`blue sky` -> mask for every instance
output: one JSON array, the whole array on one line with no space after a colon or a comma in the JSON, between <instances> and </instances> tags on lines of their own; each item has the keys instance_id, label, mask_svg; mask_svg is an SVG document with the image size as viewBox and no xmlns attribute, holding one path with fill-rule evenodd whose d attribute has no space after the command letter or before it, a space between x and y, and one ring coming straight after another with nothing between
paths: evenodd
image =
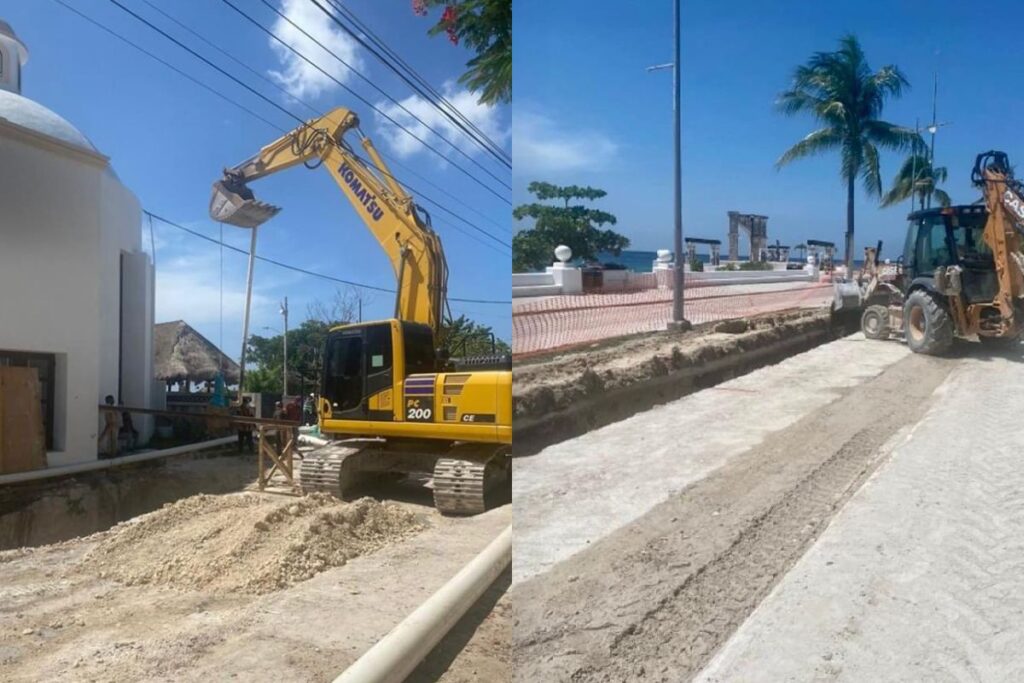
<instances>
[{"instance_id":1,"label":"blue sky","mask_svg":"<svg viewBox=\"0 0 1024 683\"><path fill-rule=\"evenodd\" d=\"M144 208L215 238L221 228L206 217L211 185L225 166L236 164L282 134L93 26L51 0L0 0L0 18L9 22L29 48L30 59L23 73L23 94L42 103L71 121L110 159L121 180L137 194ZM182 0L158 3L163 10L321 111L346 105L360 114L363 128L382 152L459 200L462 205L393 163L394 175L506 242L511 241L508 191L448 147L447 154L500 191L497 198L421 146L375 118L373 111L311 68L271 47L270 39L220 1ZM325 171L297 168L253 185L257 196L285 209L261 229L257 253L309 270L380 287L395 287L392 271L380 248ZM156 222L157 321L184 319L236 358L240 344L246 257L225 249L223 273L224 312L221 316L221 256L219 247ZM346 0L346 5L479 126L508 149L511 117L504 109L479 107L455 82L471 53L427 34L432 19L415 16L408 1ZM444 242L451 272L450 297L508 301L510 252L425 203ZM289 131L297 122L231 82L105 0L69 0L73 6ZM452 141L457 138L422 101L410 100L413 92L333 25L307 0L273 0L274 4ZM277 301L288 295L293 326L306 317L308 303L334 299L336 284L258 262L255 277L252 332L266 335L282 327ZM139 0L122 2L305 119L313 113L207 47ZM339 64L298 34L289 41L370 101L395 108ZM509 305L452 303L452 309L492 327L504 339L510 338ZM367 291L364 300L364 319L388 318L393 312L393 295ZM268 28L278 18L258 0L232 0ZM511 173L468 144L463 150L508 185ZM225 242L247 249L248 232L225 225ZM146 223L144 245L151 246ZM434 137L435 147L447 147Z\"/></svg>"},{"instance_id":2,"label":"blue sky","mask_svg":"<svg viewBox=\"0 0 1024 683\"><path fill-rule=\"evenodd\" d=\"M883 119L913 127L916 116L930 122L933 72L939 73L939 120L952 123L938 132L935 162L950 169L945 187L955 202L972 203L979 195L968 182L976 153L1001 148L1019 163L1024 157L1020 114L1024 67L1017 44L1001 38L1000 18L970 3L949 1L913 2L887 0L754 2L698 2L682 0L683 228L688 236L727 239L727 210L767 214L769 239L791 244L810 238L842 242L845 225L845 189L838 176L837 155L801 161L776 171L773 162L790 146L815 128L811 118L781 116L773 106L777 94L788 86L793 68L816 51L833 50L842 33L857 34L873 68L895 63L907 74L913 89L886 107ZM635 249L670 248L672 221L672 155L671 71L647 73L645 67L672 60L672 3L668 0L629 2L598 0L515 0L515 39L514 204L529 200L525 187L532 180L594 185L609 191L599 206L617 215L619 231L631 238ZM881 238L890 257L900 248L908 206L881 209L858 188L856 253ZM902 159L890 153L883 158L883 180L887 186Z\"/></svg>"}]
</instances>

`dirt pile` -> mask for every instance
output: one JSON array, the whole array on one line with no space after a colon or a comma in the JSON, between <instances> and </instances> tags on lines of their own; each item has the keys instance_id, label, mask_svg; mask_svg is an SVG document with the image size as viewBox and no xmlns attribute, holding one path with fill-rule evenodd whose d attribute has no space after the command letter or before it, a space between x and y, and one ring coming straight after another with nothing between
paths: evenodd
<instances>
[{"instance_id":1,"label":"dirt pile","mask_svg":"<svg viewBox=\"0 0 1024 683\"><path fill-rule=\"evenodd\" d=\"M347 503L325 494L312 494L299 499L273 499L257 494L220 495L198 495L170 504L155 512L117 526L108 531L83 562L82 569L128 584L159 584L185 589L199 589L261 594L288 587L418 531L424 526L417 516L401 507L367 498Z\"/></svg>"},{"instance_id":2,"label":"dirt pile","mask_svg":"<svg viewBox=\"0 0 1024 683\"><path fill-rule=\"evenodd\" d=\"M513 369L513 404L516 436L515 455L531 454L547 446L723 381L806 350L833 337L828 311L808 310L771 314L721 323L711 323L684 333L665 332L593 344L589 347L522 364Z\"/></svg>"}]
</instances>

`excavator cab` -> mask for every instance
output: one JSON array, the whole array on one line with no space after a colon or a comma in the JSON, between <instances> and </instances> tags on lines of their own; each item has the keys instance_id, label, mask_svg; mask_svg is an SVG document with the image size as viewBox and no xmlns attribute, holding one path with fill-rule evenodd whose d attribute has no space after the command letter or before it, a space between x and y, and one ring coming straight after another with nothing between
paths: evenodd
<instances>
[{"instance_id":1,"label":"excavator cab","mask_svg":"<svg viewBox=\"0 0 1024 683\"><path fill-rule=\"evenodd\" d=\"M396 413L396 378L399 389L407 376L435 372L435 356L432 331L428 326L404 321L385 321L342 326L331 331L325 345L321 392L323 418L332 420L394 421L403 415L400 411Z\"/></svg>"}]
</instances>

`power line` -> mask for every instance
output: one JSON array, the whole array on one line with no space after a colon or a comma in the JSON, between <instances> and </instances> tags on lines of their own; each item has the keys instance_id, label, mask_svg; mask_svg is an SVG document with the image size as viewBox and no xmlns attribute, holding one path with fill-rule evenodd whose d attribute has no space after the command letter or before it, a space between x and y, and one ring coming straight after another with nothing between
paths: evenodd
<instances>
[{"instance_id":1,"label":"power line","mask_svg":"<svg viewBox=\"0 0 1024 683\"><path fill-rule=\"evenodd\" d=\"M124 6L117 0L108 0L113 4L167 38L205 63L305 126L306 121L206 58L147 20ZM236 7L228 0L221 0L227 5L256 25L322 73L398 126L402 128L399 124L375 107L367 100L353 91L306 57ZM493 240L503 247L510 247L499 238L462 217L445 206L433 200L406 184L408 188L425 200ZM501 196L431 146L421 140L424 145L451 163L500 198ZM372 166L395 181L400 182L397 178L353 152L353 156ZM414 137L415 135L403 128L407 132Z\"/></svg>"},{"instance_id":2,"label":"power line","mask_svg":"<svg viewBox=\"0 0 1024 683\"><path fill-rule=\"evenodd\" d=\"M438 149L397 121L366 98L345 84L308 57L240 9L229 0L221 1L263 32L321 73L392 124L420 143L427 149L454 166L458 170L497 197L510 204L510 201L463 167L445 155ZM501 185L507 189L511 190L510 186L466 154L470 160ZM343 60L317 40L300 28L296 26L306 36L324 50L344 64L348 66ZM452 145L458 152L465 155L463 151L456 146ZM109 0L116 4L118 0Z\"/></svg>"},{"instance_id":3,"label":"power line","mask_svg":"<svg viewBox=\"0 0 1024 683\"><path fill-rule=\"evenodd\" d=\"M511 159L507 153L429 83L350 10L345 7L337 0L327 0L328 4L356 26L357 31L353 31L315 0L310 0L314 4L352 37L356 41L428 102L434 106L468 136L487 145L493 153L501 157L505 165L511 169ZM397 63L399 67L392 63L366 42L360 33Z\"/></svg>"},{"instance_id":4,"label":"power line","mask_svg":"<svg viewBox=\"0 0 1024 683\"><path fill-rule=\"evenodd\" d=\"M398 292L394 289L365 284L319 273L278 261L264 256L256 255L255 259L297 272L330 281L355 287L393 294ZM204 240L244 255L248 256L249 252L242 248L231 245L163 217L147 210L143 210L146 215L165 224L176 228ZM449 301L464 303L499 305L510 305L511 301L473 299L449 297Z\"/></svg>"},{"instance_id":5,"label":"power line","mask_svg":"<svg viewBox=\"0 0 1024 683\"><path fill-rule=\"evenodd\" d=\"M176 45L280 111L304 124L305 121L254 88L189 47L162 29L130 9L117 0L108 0L109 2L166 38ZM511 204L510 200L503 197L487 184L425 142L420 140L421 144L440 156L477 183L507 203ZM419 138L389 117L385 114L381 113L387 119L413 136ZM375 110L379 111L369 102L349 89L352 94ZM313 62L309 63L319 69Z\"/></svg>"},{"instance_id":6,"label":"power line","mask_svg":"<svg viewBox=\"0 0 1024 683\"><path fill-rule=\"evenodd\" d=\"M208 46L245 69L262 81L287 97L296 101L316 116L322 116L322 111L302 99L291 94L279 84L220 47L162 9L149 0L140 0L145 4ZM398 161L391 155L380 153L389 161L443 194L448 198L506 233L510 233L510 228L503 226L496 221L490 218L480 210L476 209L442 187Z\"/></svg>"},{"instance_id":7,"label":"power line","mask_svg":"<svg viewBox=\"0 0 1024 683\"><path fill-rule=\"evenodd\" d=\"M475 214L492 225L506 233L511 234L511 228L500 224L482 212L467 204L455 195L449 192L439 185L433 182L421 174L415 171L408 166L400 162L392 155L379 152L384 159L411 175L422 181L432 188L437 190L449 199Z\"/></svg>"},{"instance_id":8,"label":"power line","mask_svg":"<svg viewBox=\"0 0 1024 683\"><path fill-rule=\"evenodd\" d=\"M63 0L52 0L93 25L139 51L206 90L232 105L254 116L269 126L280 129L277 125L265 118L226 96L219 91L190 75L137 44L126 38L99 22L86 15Z\"/></svg>"},{"instance_id":9,"label":"power line","mask_svg":"<svg viewBox=\"0 0 1024 683\"><path fill-rule=\"evenodd\" d=\"M376 164L371 160L358 154L354 150L348 149L349 153L365 165L372 168L381 174L403 185L418 198L428 202L444 212L486 236L501 246L510 249L511 245L503 241L498 237L480 227L433 199L399 179ZM475 237L466 233L450 223L450 227L470 236ZM477 239L480 243L493 248L490 244Z\"/></svg>"},{"instance_id":10,"label":"power line","mask_svg":"<svg viewBox=\"0 0 1024 683\"><path fill-rule=\"evenodd\" d=\"M399 101L385 91L370 79L311 34L267 0L260 1L279 17L296 29L339 62L360 79L403 111L428 130L450 146L457 152L486 173L492 178L507 187L502 180L492 173L457 145L445 137ZM264 28L250 16L244 13L227 0L222 0L227 4L269 34L269 30ZM496 160L503 163L502 159L498 156L486 145L474 138L470 138L485 152L495 156Z\"/></svg>"},{"instance_id":11,"label":"power line","mask_svg":"<svg viewBox=\"0 0 1024 683\"><path fill-rule=\"evenodd\" d=\"M131 41L72 7L62 0L54 1L101 29L150 57L243 111L258 119L283 135L288 131L258 114L251 109L231 99L209 86L177 68ZM377 171L403 185L419 197L495 241L503 247L510 248L508 244L470 221L391 174L371 163ZM305 121L293 113L277 104L235 77L217 66L212 65L220 72L270 103L303 125L307 125ZM490 243L483 241L455 225L448 224L455 230L496 251ZM199 57L209 64L213 64L201 56ZM191 53L195 53L186 47ZM499 251L503 255L507 255Z\"/></svg>"}]
</instances>

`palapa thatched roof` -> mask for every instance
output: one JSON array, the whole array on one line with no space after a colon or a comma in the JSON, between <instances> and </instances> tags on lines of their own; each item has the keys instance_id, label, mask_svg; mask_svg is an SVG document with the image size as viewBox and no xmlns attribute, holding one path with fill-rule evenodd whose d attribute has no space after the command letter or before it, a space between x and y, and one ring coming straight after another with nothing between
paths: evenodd
<instances>
[{"instance_id":1,"label":"palapa thatched roof","mask_svg":"<svg viewBox=\"0 0 1024 683\"><path fill-rule=\"evenodd\" d=\"M226 384L237 384L239 377L239 365L227 356L215 345L182 320L176 321L156 324L154 328L154 369L156 378L165 381L180 381L188 378L193 381L213 381L222 362Z\"/></svg>"}]
</instances>

